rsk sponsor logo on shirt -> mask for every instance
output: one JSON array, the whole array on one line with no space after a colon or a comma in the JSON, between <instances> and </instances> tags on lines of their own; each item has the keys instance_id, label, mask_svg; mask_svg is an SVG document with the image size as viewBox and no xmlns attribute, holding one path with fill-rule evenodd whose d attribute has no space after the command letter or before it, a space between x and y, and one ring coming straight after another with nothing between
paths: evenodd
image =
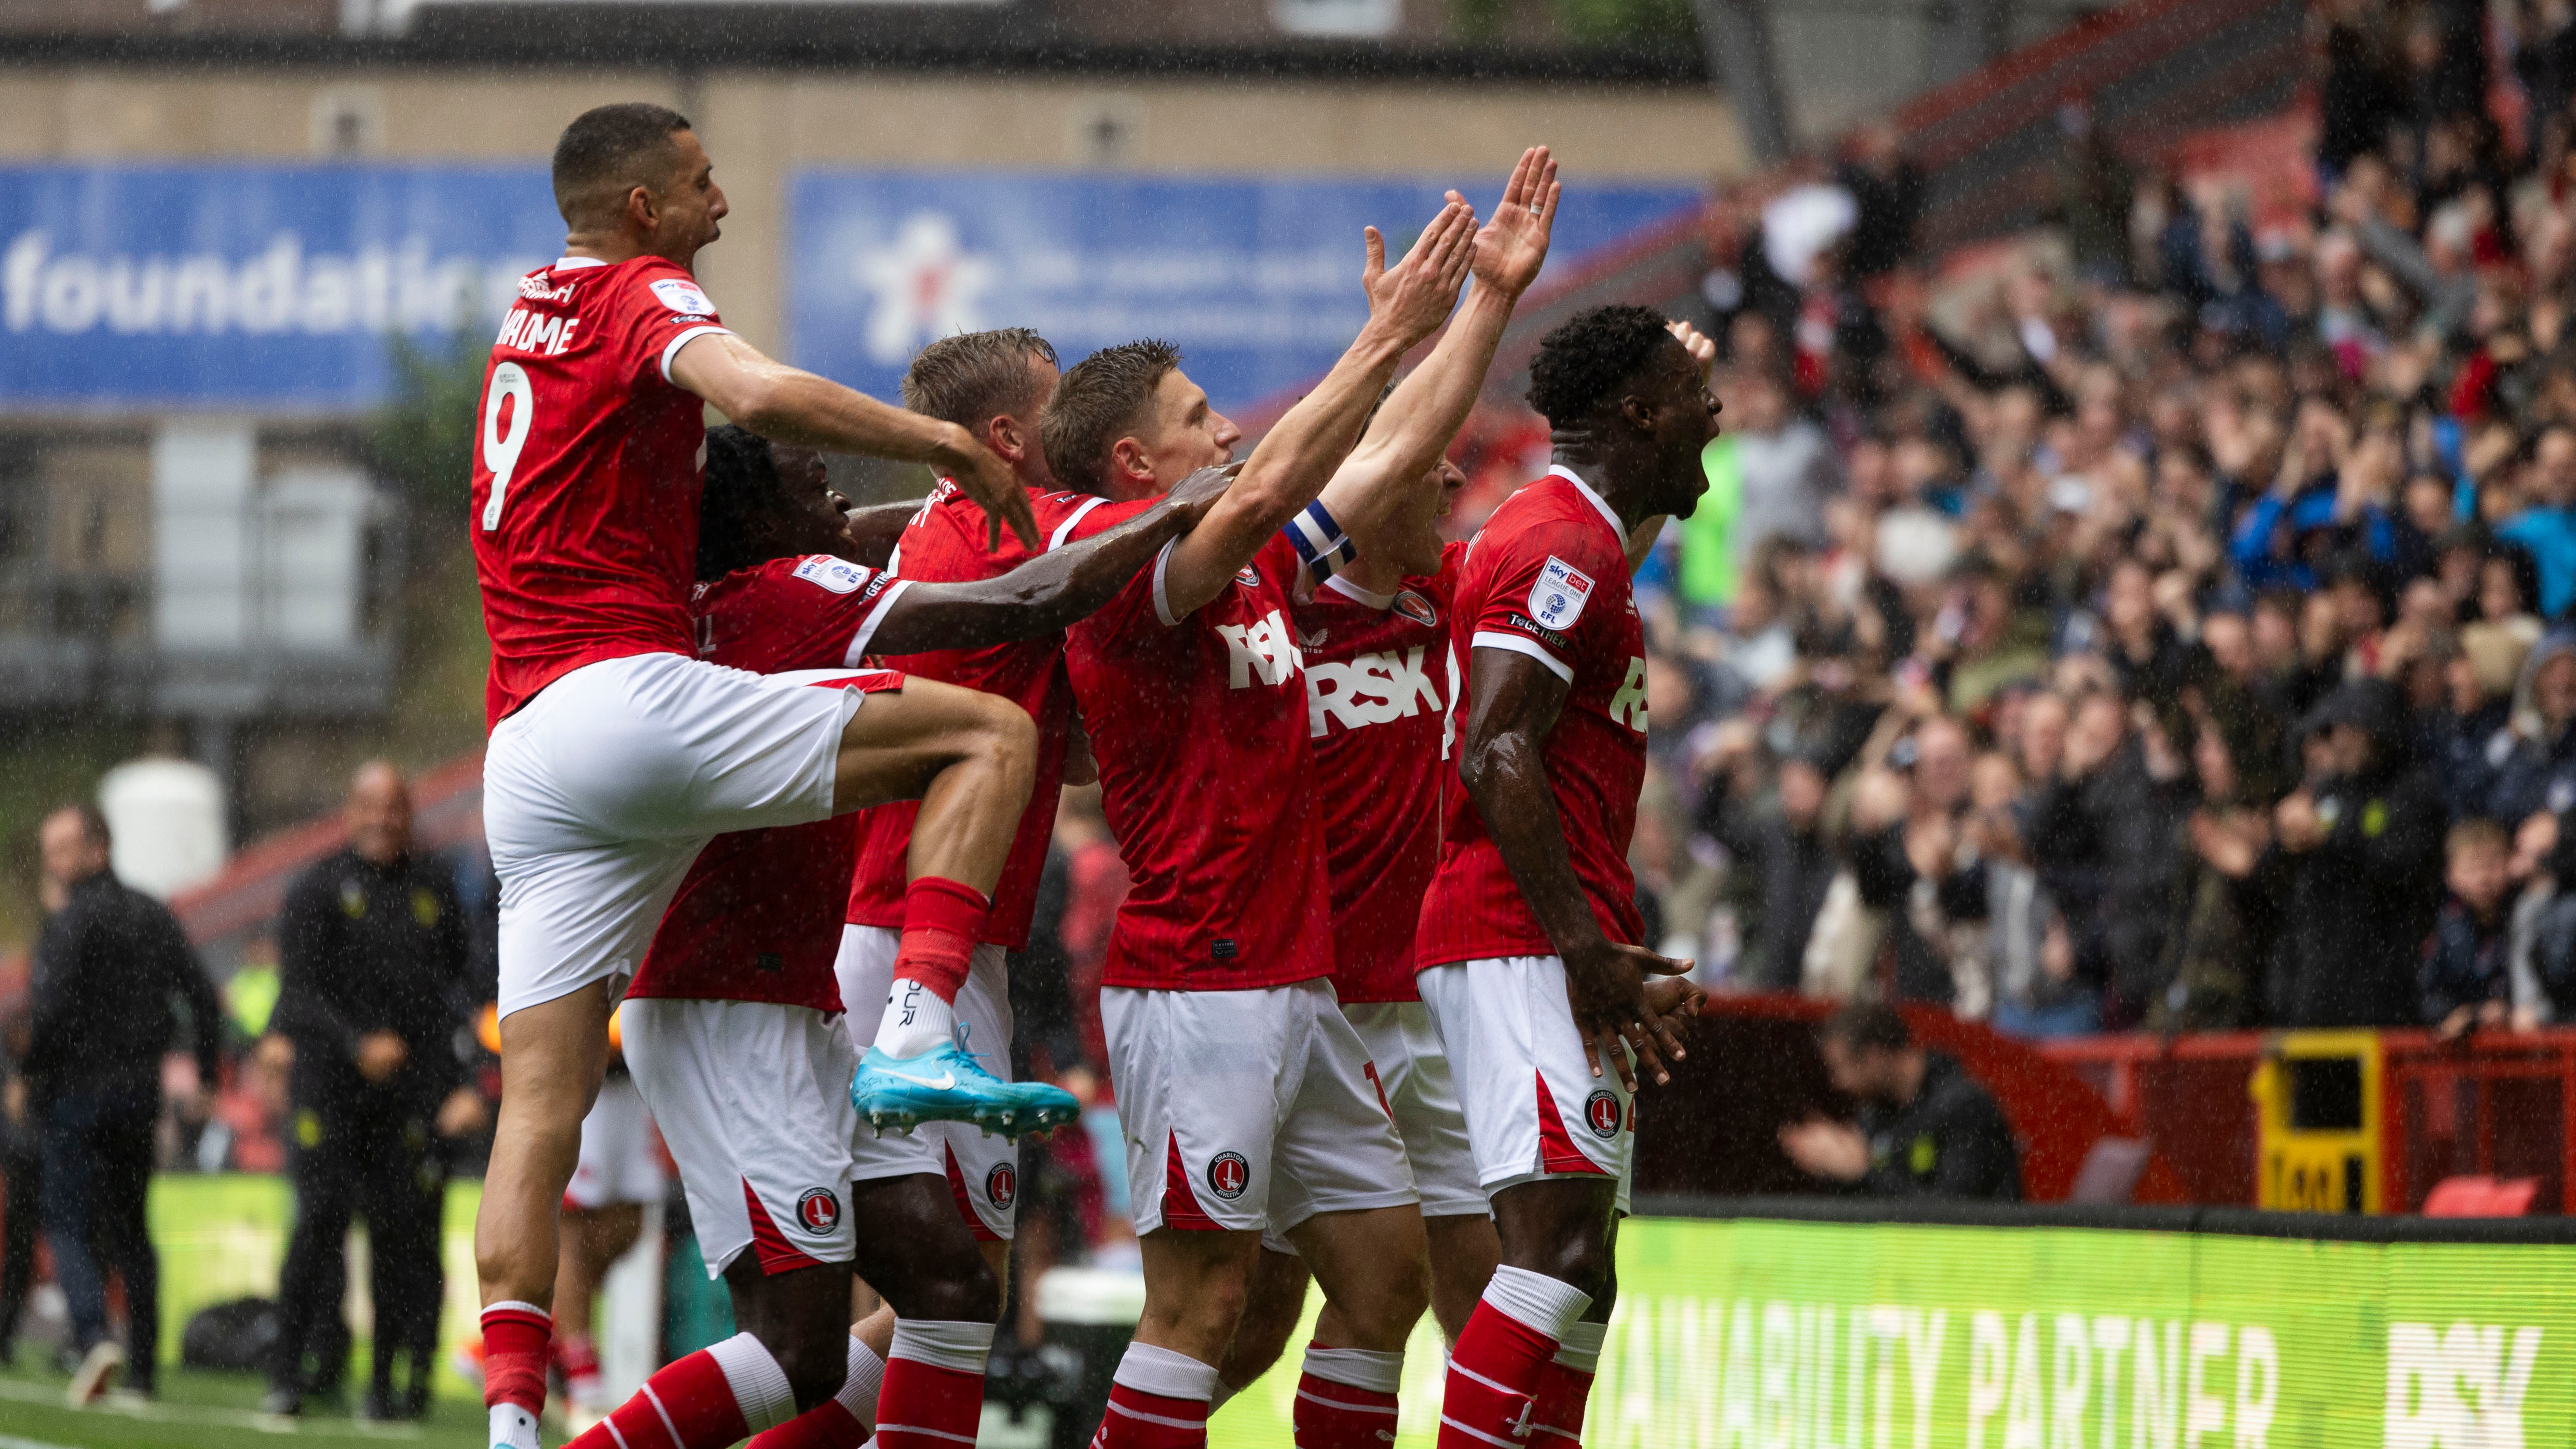
<instances>
[{"instance_id":1,"label":"rsk sponsor logo on shirt","mask_svg":"<svg viewBox=\"0 0 2576 1449\"><path fill-rule=\"evenodd\" d=\"M1533 619L1544 628L1561 631L1571 628L1579 617L1594 587L1592 578L1551 554L1545 562L1529 594L1528 606Z\"/></svg>"},{"instance_id":2,"label":"rsk sponsor logo on shirt","mask_svg":"<svg viewBox=\"0 0 2576 1449\"><path fill-rule=\"evenodd\" d=\"M1416 646L1405 652L1388 651L1361 654L1346 663L1310 662L1305 665L1309 696L1310 736L1325 736L1327 717L1338 720L1346 731L1412 716L1425 707L1437 713L1444 705L1424 666L1426 646Z\"/></svg>"},{"instance_id":3,"label":"rsk sponsor logo on shirt","mask_svg":"<svg viewBox=\"0 0 2576 1449\"><path fill-rule=\"evenodd\" d=\"M496 345L552 356L560 355L571 346L575 331L581 324L580 318L550 316L514 308L508 315L496 339Z\"/></svg>"},{"instance_id":4,"label":"rsk sponsor logo on shirt","mask_svg":"<svg viewBox=\"0 0 2576 1449\"><path fill-rule=\"evenodd\" d=\"M793 572L793 576L836 594L852 594L867 583L871 570L828 555L811 555L800 562Z\"/></svg>"},{"instance_id":5,"label":"rsk sponsor logo on shirt","mask_svg":"<svg viewBox=\"0 0 2576 1449\"><path fill-rule=\"evenodd\" d=\"M710 315L716 311L714 305L694 282L678 278L663 278L650 283L650 289L666 308L673 312L694 315Z\"/></svg>"},{"instance_id":6,"label":"rsk sponsor logo on shirt","mask_svg":"<svg viewBox=\"0 0 2576 1449\"><path fill-rule=\"evenodd\" d=\"M1291 632L1278 610L1274 609L1264 618L1250 625L1216 625L1215 631L1226 643L1229 655L1229 688L1247 689L1256 675L1262 684L1275 687L1292 679L1304 664Z\"/></svg>"},{"instance_id":7,"label":"rsk sponsor logo on shirt","mask_svg":"<svg viewBox=\"0 0 2576 1449\"><path fill-rule=\"evenodd\" d=\"M1632 655L1625 679L1609 704L1608 713L1612 719L1619 721L1638 733L1646 733L1649 729L1645 660Z\"/></svg>"}]
</instances>

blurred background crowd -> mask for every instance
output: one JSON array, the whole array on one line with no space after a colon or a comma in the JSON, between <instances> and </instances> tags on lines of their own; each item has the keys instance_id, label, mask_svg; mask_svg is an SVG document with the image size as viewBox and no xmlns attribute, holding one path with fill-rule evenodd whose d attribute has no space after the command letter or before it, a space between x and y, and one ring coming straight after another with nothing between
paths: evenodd
<instances>
[{"instance_id":1,"label":"blurred background crowd","mask_svg":"<svg viewBox=\"0 0 2576 1449\"><path fill-rule=\"evenodd\" d=\"M1707 219L1706 323L1722 341L1724 425L1699 514L1670 526L1647 572L1654 768L1635 856L1668 952L1696 957L1713 987L1934 1002L2017 1035L2280 1026L2530 1027L2576 1012L2576 735L2576 328L2575 23L2564 6L2524 6L2491 37L2484 5L2339 6L2316 15L2318 124L2295 207L2224 182L2176 178L2103 142L2080 98L2059 108L2051 228L1938 269L1916 253L1921 182L1892 131L1864 131L1836 165L1811 164L1715 202ZM2509 83L2524 103L2508 127L2489 100Z\"/></svg>"}]
</instances>

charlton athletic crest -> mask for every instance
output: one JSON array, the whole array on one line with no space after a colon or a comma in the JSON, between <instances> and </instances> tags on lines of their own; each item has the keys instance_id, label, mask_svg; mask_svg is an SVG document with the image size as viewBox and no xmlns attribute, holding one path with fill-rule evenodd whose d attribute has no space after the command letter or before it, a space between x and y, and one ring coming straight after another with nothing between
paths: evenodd
<instances>
[{"instance_id":1,"label":"charlton athletic crest","mask_svg":"<svg viewBox=\"0 0 2576 1449\"><path fill-rule=\"evenodd\" d=\"M1603 1089L1592 1092L1585 1102L1585 1115L1587 1124L1596 1137L1606 1140L1614 1138L1620 1129L1622 1112L1618 1100L1610 1091Z\"/></svg>"},{"instance_id":2,"label":"charlton athletic crest","mask_svg":"<svg viewBox=\"0 0 2576 1449\"><path fill-rule=\"evenodd\" d=\"M1438 620L1436 611L1428 599L1414 590L1404 589L1398 593L1392 607L1397 614L1425 628L1437 627Z\"/></svg>"},{"instance_id":3,"label":"charlton athletic crest","mask_svg":"<svg viewBox=\"0 0 2576 1449\"><path fill-rule=\"evenodd\" d=\"M801 1193L796 1205L797 1216L808 1230L819 1233L830 1231L836 1227L842 1211L836 1195L827 1188L810 1188Z\"/></svg>"},{"instance_id":4,"label":"charlton athletic crest","mask_svg":"<svg viewBox=\"0 0 2576 1449\"><path fill-rule=\"evenodd\" d=\"M985 1186L988 1199L996 1208L1006 1210L1012 1207L1016 1194L1016 1169L1011 1163L997 1163L988 1174Z\"/></svg>"},{"instance_id":5,"label":"charlton athletic crest","mask_svg":"<svg viewBox=\"0 0 2576 1449\"><path fill-rule=\"evenodd\" d=\"M1249 1176L1248 1162L1241 1154L1229 1151L1219 1154L1210 1161L1206 1170L1206 1177L1210 1190L1223 1200L1231 1201L1240 1197L1248 1186Z\"/></svg>"}]
</instances>

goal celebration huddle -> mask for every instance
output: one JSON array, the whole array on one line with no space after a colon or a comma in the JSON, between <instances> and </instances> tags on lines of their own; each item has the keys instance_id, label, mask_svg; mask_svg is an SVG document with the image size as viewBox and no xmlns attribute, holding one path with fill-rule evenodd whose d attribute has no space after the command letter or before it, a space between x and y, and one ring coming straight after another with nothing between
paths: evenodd
<instances>
[{"instance_id":1,"label":"goal celebration huddle","mask_svg":"<svg viewBox=\"0 0 2576 1449\"><path fill-rule=\"evenodd\" d=\"M1525 151L1489 212L1455 192L1399 256L1372 227L1353 250L1368 317L1334 367L1248 451L1167 342L1140 338L1073 361L1022 327L942 337L911 362L899 407L771 360L730 332L691 268L728 213L710 158L683 116L624 103L576 118L553 152L565 254L524 278L484 377L469 520L491 641L484 818L500 883L501 1116L475 1232L492 1445L536 1449L554 1342L559 1220L618 1024L624 1063L676 1162L706 1265L727 1284L739 1333L670 1364L572 1440L581 1449L950 1449L975 1442L1013 1227L1015 1139L1076 1121L1070 1093L1010 1077L1007 954L1025 947L1060 787L1093 782L1133 885L1113 925L1100 1003L1147 1297L1092 1444L1099 1449L1203 1446L1210 1414L1288 1351L1312 1282L1325 1303L1303 1355L1293 1419L1303 1449L1391 1443L1406 1340L1428 1310L1450 1346L1438 1436L1443 1447L1575 1445L1615 1293L1613 1255L1633 1168L1636 1093L1659 1082L1701 1000L1687 967L1646 950L1627 854L1646 762L1646 664L1629 578L1666 518L1692 511L1718 421L1709 341L1641 306L1591 307L1547 333L1530 364L1529 404L1549 422L1554 460L1462 544L1440 532L1462 476L1446 455L1545 256L1561 193L1547 149ZM857 511L828 484L827 452L926 464L939 484L918 506ZM886 1306L850 1323L854 1276Z\"/></svg>"}]
</instances>

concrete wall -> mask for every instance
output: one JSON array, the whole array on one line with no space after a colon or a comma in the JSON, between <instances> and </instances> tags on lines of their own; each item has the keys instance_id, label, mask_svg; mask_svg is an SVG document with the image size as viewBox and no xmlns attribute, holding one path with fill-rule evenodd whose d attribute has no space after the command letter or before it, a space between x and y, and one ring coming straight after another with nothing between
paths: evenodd
<instances>
[{"instance_id":1,"label":"concrete wall","mask_svg":"<svg viewBox=\"0 0 2576 1449\"><path fill-rule=\"evenodd\" d=\"M760 346L778 342L785 178L799 165L848 165L1416 175L1500 173L1523 144L1550 143L1569 173L1593 178L1702 180L1743 174L1750 166L1728 106L1705 88L1424 81L1352 82L720 71L682 80L667 71L281 68L230 71L0 65L0 163L38 159L290 158L352 150L362 155L428 159L543 159L562 123L588 106L615 99L652 99L690 114L711 149L734 212L700 270L730 323Z\"/></svg>"}]
</instances>

